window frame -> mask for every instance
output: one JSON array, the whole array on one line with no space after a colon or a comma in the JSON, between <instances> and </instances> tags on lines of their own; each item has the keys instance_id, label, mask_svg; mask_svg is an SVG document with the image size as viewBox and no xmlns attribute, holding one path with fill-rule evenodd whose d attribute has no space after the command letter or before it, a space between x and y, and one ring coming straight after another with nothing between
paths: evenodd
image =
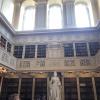
<instances>
[{"instance_id":1,"label":"window frame","mask_svg":"<svg viewBox=\"0 0 100 100\"><path fill-rule=\"evenodd\" d=\"M24 11L22 23L22 30L34 30L35 26L35 7L33 6L26 6ZM33 7L33 10L34 14L33 12L34 18L33 29L27 29L23 27L27 27L25 25L25 19L28 19L24 17L27 17L25 16L28 9L32 9Z\"/></svg>"},{"instance_id":2,"label":"window frame","mask_svg":"<svg viewBox=\"0 0 100 100\"><path fill-rule=\"evenodd\" d=\"M91 27L92 25L92 20L90 16L91 16L90 13L88 5L86 2L79 2L75 4L75 8L77 5L81 5L85 7L87 13L88 23L90 25L86 26L81 26L77 25L77 19L79 18L76 18L77 17L76 14L76 7L75 9L75 18L76 22L76 27L81 27L79 28L84 27Z\"/></svg>"}]
</instances>

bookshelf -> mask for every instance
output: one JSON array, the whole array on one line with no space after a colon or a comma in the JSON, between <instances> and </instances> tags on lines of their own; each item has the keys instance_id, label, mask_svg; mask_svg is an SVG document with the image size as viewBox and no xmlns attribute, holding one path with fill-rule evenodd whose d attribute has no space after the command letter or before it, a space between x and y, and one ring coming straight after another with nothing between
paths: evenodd
<instances>
[{"instance_id":1,"label":"bookshelf","mask_svg":"<svg viewBox=\"0 0 100 100\"><path fill-rule=\"evenodd\" d=\"M64 90L65 100L78 100L77 89L77 82L76 78L64 78Z\"/></svg>"},{"instance_id":2,"label":"bookshelf","mask_svg":"<svg viewBox=\"0 0 100 100\"><path fill-rule=\"evenodd\" d=\"M32 88L33 82L33 78L22 78L21 81L20 95L21 100L32 100Z\"/></svg>"},{"instance_id":3,"label":"bookshelf","mask_svg":"<svg viewBox=\"0 0 100 100\"><path fill-rule=\"evenodd\" d=\"M11 78L7 79L9 78L4 78L3 80L2 87L1 91L0 100L8 100L8 99L11 94L18 93L18 89L19 79L15 78Z\"/></svg>"},{"instance_id":4,"label":"bookshelf","mask_svg":"<svg viewBox=\"0 0 100 100\"><path fill-rule=\"evenodd\" d=\"M36 78L35 81L35 91L34 100L47 100L47 79L45 78Z\"/></svg>"},{"instance_id":5,"label":"bookshelf","mask_svg":"<svg viewBox=\"0 0 100 100\"><path fill-rule=\"evenodd\" d=\"M95 77L95 81L96 89L97 96L97 100L100 100L100 77Z\"/></svg>"},{"instance_id":6,"label":"bookshelf","mask_svg":"<svg viewBox=\"0 0 100 100\"><path fill-rule=\"evenodd\" d=\"M81 100L94 100L94 95L92 82L92 78L79 78L80 86L80 90Z\"/></svg>"}]
</instances>

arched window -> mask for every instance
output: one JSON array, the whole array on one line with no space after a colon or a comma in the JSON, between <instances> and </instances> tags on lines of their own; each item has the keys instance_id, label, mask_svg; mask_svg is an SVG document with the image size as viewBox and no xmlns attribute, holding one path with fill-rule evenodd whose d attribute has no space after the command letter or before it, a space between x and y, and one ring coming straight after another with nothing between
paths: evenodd
<instances>
[{"instance_id":1,"label":"arched window","mask_svg":"<svg viewBox=\"0 0 100 100\"><path fill-rule=\"evenodd\" d=\"M89 10L86 4L79 3L75 5L75 12L76 22L76 26L79 27L90 27L91 25L91 21L90 17Z\"/></svg>"},{"instance_id":2,"label":"arched window","mask_svg":"<svg viewBox=\"0 0 100 100\"><path fill-rule=\"evenodd\" d=\"M28 1L30 0L25 0L22 4L20 14L19 26L18 29L22 31L23 30L34 30L35 24L35 2L32 0Z\"/></svg>"},{"instance_id":3,"label":"arched window","mask_svg":"<svg viewBox=\"0 0 100 100\"><path fill-rule=\"evenodd\" d=\"M31 7L26 7L25 10L23 17L23 22L22 25L23 23L22 28L24 30L33 30L34 29L35 19L35 11L34 7L30 6Z\"/></svg>"},{"instance_id":4,"label":"arched window","mask_svg":"<svg viewBox=\"0 0 100 100\"><path fill-rule=\"evenodd\" d=\"M48 18L48 28L51 29L58 29L62 28L62 19L61 6L57 5L53 5L49 7Z\"/></svg>"},{"instance_id":5,"label":"arched window","mask_svg":"<svg viewBox=\"0 0 100 100\"><path fill-rule=\"evenodd\" d=\"M13 0L3 0L2 7L1 6L1 11L3 14L7 19L11 24L12 22L13 14L14 8L14 4Z\"/></svg>"}]
</instances>

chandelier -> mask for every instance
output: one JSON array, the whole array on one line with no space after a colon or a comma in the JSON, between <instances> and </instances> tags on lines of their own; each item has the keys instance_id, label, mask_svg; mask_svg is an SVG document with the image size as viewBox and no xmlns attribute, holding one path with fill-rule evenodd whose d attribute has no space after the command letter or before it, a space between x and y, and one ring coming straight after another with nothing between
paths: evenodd
<instances>
[{"instance_id":1,"label":"chandelier","mask_svg":"<svg viewBox=\"0 0 100 100\"><path fill-rule=\"evenodd\" d=\"M5 68L0 66L0 73L6 73L7 71Z\"/></svg>"}]
</instances>

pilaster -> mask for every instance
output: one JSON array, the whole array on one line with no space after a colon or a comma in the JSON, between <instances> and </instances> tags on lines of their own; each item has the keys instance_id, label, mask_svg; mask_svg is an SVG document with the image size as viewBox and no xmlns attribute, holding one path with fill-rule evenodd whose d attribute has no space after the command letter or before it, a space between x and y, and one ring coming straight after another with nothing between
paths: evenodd
<instances>
[{"instance_id":1,"label":"pilaster","mask_svg":"<svg viewBox=\"0 0 100 100\"><path fill-rule=\"evenodd\" d=\"M14 12L13 17L12 24L16 30L17 29L18 29L19 20L20 16L21 4L22 3L18 1L20 0L15 0L14 3Z\"/></svg>"},{"instance_id":2,"label":"pilaster","mask_svg":"<svg viewBox=\"0 0 100 100\"><path fill-rule=\"evenodd\" d=\"M42 0L42 3L41 0L37 0L36 10L35 21L35 28L38 29L45 29L46 27L46 19L47 13L46 15L47 9L47 1L46 0Z\"/></svg>"}]
</instances>

